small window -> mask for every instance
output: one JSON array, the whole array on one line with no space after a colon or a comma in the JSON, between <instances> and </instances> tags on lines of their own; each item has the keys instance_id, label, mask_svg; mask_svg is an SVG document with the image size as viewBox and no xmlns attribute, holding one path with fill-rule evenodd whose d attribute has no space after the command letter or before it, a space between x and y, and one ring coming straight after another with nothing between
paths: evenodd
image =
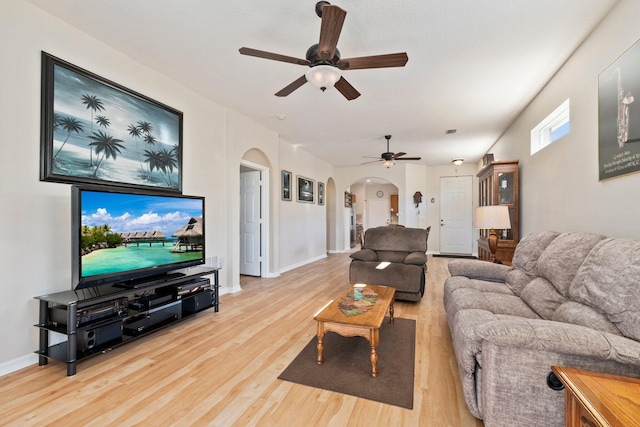
<instances>
[{"instance_id":1,"label":"small window","mask_svg":"<svg viewBox=\"0 0 640 427\"><path fill-rule=\"evenodd\" d=\"M566 135L570 133L570 100L568 99L557 108L531 131L531 156L548 145L555 142Z\"/></svg>"}]
</instances>

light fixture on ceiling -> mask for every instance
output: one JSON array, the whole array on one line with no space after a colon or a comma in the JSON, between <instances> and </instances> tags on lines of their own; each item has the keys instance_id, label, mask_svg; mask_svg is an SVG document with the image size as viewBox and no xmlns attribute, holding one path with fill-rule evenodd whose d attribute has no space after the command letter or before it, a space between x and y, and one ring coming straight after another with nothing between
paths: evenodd
<instances>
[{"instance_id":1,"label":"light fixture on ceiling","mask_svg":"<svg viewBox=\"0 0 640 427\"><path fill-rule=\"evenodd\" d=\"M452 159L452 163L457 166L460 166L464 161L464 159L458 158L453 160Z\"/></svg>"},{"instance_id":2,"label":"light fixture on ceiling","mask_svg":"<svg viewBox=\"0 0 640 427\"><path fill-rule=\"evenodd\" d=\"M395 165L395 160L394 162L391 158L390 160L386 160L382 163L383 167L388 168L389 168Z\"/></svg>"},{"instance_id":3,"label":"light fixture on ceiling","mask_svg":"<svg viewBox=\"0 0 640 427\"><path fill-rule=\"evenodd\" d=\"M329 87L333 87L337 81L341 78L340 70L336 67L329 65L318 65L309 69L305 74L307 81L323 91Z\"/></svg>"}]
</instances>

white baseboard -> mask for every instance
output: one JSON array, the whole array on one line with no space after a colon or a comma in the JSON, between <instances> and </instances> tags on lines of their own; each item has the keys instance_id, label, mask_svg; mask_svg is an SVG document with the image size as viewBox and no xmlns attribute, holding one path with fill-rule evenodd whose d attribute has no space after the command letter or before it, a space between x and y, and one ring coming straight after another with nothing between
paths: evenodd
<instances>
[{"instance_id":1,"label":"white baseboard","mask_svg":"<svg viewBox=\"0 0 640 427\"><path fill-rule=\"evenodd\" d=\"M323 254L323 255L313 258L304 261L290 266L284 267L286 268L281 269L279 273L283 273L300 267L319 260L327 258L327 254Z\"/></svg>"},{"instance_id":2,"label":"white baseboard","mask_svg":"<svg viewBox=\"0 0 640 427\"><path fill-rule=\"evenodd\" d=\"M34 354L28 354L23 356L0 364L0 376L3 376L13 372L27 367L38 363L38 355Z\"/></svg>"}]
</instances>

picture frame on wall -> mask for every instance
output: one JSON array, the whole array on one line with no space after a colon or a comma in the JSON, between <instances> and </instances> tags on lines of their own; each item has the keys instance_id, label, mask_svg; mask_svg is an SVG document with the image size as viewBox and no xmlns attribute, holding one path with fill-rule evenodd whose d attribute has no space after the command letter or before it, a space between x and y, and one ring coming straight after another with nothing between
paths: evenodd
<instances>
[{"instance_id":1,"label":"picture frame on wall","mask_svg":"<svg viewBox=\"0 0 640 427\"><path fill-rule=\"evenodd\" d=\"M344 193L345 201L344 206L347 208L351 208L352 206L352 194L348 192L346 192Z\"/></svg>"},{"instance_id":2,"label":"picture frame on wall","mask_svg":"<svg viewBox=\"0 0 640 427\"><path fill-rule=\"evenodd\" d=\"M599 166L599 180L603 180L640 171L640 40L636 42L624 52L604 70L598 75L598 136ZM639 97L636 103L635 96Z\"/></svg>"},{"instance_id":3,"label":"picture frame on wall","mask_svg":"<svg viewBox=\"0 0 640 427\"><path fill-rule=\"evenodd\" d=\"M324 197L325 199L325 187L324 183L320 182L318 182L318 205L322 205L321 206L325 204Z\"/></svg>"},{"instance_id":4,"label":"picture frame on wall","mask_svg":"<svg viewBox=\"0 0 640 427\"><path fill-rule=\"evenodd\" d=\"M314 197L315 184L315 180L301 176L297 176L297 201L307 203L314 203L315 198Z\"/></svg>"},{"instance_id":5,"label":"picture frame on wall","mask_svg":"<svg viewBox=\"0 0 640 427\"><path fill-rule=\"evenodd\" d=\"M281 195L283 201L292 201L292 173L283 169L281 172L281 177L282 197Z\"/></svg>"},{"instance_id":6,"label":"picture frame on wall","mask_svg":"<svg viewBox=\"0 0 640 427\"><path fill-rule=\"evenodd\" d=\"M183 113L150 98L42 51L40 180L65 183L105 185L139 188L152 188L160 191L182 193L182 157Z\"/></svg>"}]
</instances>

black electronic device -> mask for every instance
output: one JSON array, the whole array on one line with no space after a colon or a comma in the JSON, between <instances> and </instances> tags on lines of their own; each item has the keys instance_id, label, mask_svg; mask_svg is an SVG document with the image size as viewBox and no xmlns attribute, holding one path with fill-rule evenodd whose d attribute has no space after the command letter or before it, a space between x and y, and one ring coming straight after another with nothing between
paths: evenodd
<instances>
[{"instance_id":1,"label":"black electronic device","mask_svg":"<svg viewBox=\"0 0 640 427\"><path fill-rule=\"evenodd\" d=\"M215 296L213 290L207 290L191 295L182 298L182 308L183 314L190 314L198 312L209 308L214 305L215 301Z\"/></svg>"},{"instance_id":2,"label":"black electronic device","mask_svg":"<svg viewBox=\"0 0 640 427\"><path fill-rule=\"evenodd\" d=\"M111 317L117 317L119 318L126 317L128 313L128 299L125 297L77 309L76 317L76 327L77 327L103 319ZM52 323L57 326L67 326L68 320L68 314L67 307L63 306L56 306L51 308L50 318Z\"/></svg>"},{"instance_id":3,"label":"black electronic device","mask_svg":"<svg viewBox=\"0 0 640 427\"><path fill-rule=\"evenodd\" d=\"M174 277L169 275L180 269L205 264L205 202L203 197L169 194L149 189L128 189L112 187L72 186L72 289L80 289L115 283L126 288L152 286ZM147 221L135 221L148 217L158 218L151 227ZM101 212L109 212L110 218L108 222L102 217ZM113 262L114 256L127 262Z\"/></svg>"},{"instance_id":4,"label":"black electronic device","mask_svg":"<svg viewBox=\"0 0 640 427\"><path fill-rule=\"evenodd\" d=\"M127 320L123 327L123 331L125 335L134 336L138 336L147 331L170 323L181 318L182 316L182 301L178 300L149 310L136 316L134 316Z\"/></svg>"},{"instance_id":5,"label":"black electronic device","mask_svg":"<svg viewBox=\"0 0 640 427\"><path fill-rule=\"evenodd\" d=\"M113 321L108 322L97 325L93 325L78 329L77 334L77 347L79 351L85 352L111 342L116 343L121 342L123 330L123 322L121 318Z\"/></svg>"},{"instance_id":6,"label":"black electronic device","mask_svg":"<svg viewBox=\"0 0 640 427\"><path fill-rule=\"evenodd\" d=\"M143 296L130 303L129 307L135 309L139 311L154 308L167 303L172 300L172 295L166 295L154 293L154 294Z\"/></svg>"},{"instance_id":7,"label":"black electronic device","mask_svg":"<svg viewBox=\"0 0 640 427\"><path fill-rule=\"evenodd\" d=\"M200 277L191 281L180 283L178 284L157 289L156 292L164 294L171 294L175 300L184 298L192 294L197 293L210 288L210 281L208 278L204 278Z\"/></svg>"}]
</instances>

